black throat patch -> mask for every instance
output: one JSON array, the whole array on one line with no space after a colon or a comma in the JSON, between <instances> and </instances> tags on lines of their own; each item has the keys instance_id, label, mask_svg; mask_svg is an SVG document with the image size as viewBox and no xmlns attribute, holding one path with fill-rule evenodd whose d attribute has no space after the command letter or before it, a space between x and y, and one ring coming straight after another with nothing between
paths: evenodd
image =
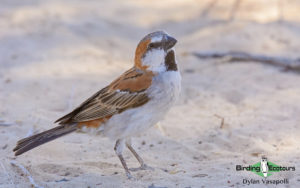
<instances>
[{"instance_id":1,"label":"black throat patch","mask_svg":"<svg viewBox=\"0 0 300 188\"><path fill-rule=\"evenodd\" d=\"M165 64L168 72L169 71L177 71L178 69L177 70L177 65L175 61L175 54L173 50L170 50L167 54L165 58Z\"/></svg>"}]
</instances>

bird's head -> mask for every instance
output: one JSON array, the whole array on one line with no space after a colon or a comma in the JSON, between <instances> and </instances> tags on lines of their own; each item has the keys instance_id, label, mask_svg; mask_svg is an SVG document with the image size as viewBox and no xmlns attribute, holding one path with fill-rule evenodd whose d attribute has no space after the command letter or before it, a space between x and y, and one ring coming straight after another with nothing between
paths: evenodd
<instances>
[{"instance_id":1,"label":"bird's head","mask_svg":"<svg viewBox=\"0 0 300 188\"><path fill-rule=\"evenodd\" d=\"M261 163L266 163L267 162L267 158L264 156L262 156L261 161Z\"/></svg>"},{"instance_id":2,"label":"bird's head","mask_svg":"<svg viewBox=\"0 0 300 188\"><path fill-rule=\"evenodd\" d=\"M148 70L154 72L162 72L167 70L169 65L165 62L165 59L170 56L172 58L173 63L175 63L176 69L177 70L176 62L175 61L174 50L172 49L175 45L177 41L176 39L168 35L166 32L162 31L156 31L145 36L139 43L136 50L135 55L135 66L140 69L144 70Z\"/></svg>"}]
</instances>

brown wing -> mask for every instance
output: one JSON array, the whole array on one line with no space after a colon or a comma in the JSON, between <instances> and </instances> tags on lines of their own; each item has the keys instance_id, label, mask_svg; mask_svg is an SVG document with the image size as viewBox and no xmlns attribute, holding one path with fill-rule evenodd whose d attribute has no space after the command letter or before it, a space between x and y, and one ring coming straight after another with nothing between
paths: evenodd
<instances>
[{"instance_id":1,"label":"brown wing","mask_svg":"<svg viewBox=\"0 0 300 188\"><path fill-rule=\"evenodd\" d=\"M146 93L145 90L151 85L153 74L152 72L145 72L135 68L132 68L126 72L108 86L104 88L95 94L84 102L78 107L70 113L64 116L56 121L60 124L67 124L72 123L85 122L93 120L98 120L104 118L108 118L115 114L119 113L127 109L137 107L142 105L148 102L149 98Z\"/></svg>"}]
</instances>

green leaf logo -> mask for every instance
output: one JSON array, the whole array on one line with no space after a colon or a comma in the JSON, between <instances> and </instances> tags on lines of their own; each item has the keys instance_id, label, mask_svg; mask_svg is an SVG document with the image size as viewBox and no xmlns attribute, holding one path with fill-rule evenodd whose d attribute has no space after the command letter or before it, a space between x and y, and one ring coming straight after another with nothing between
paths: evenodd
<instances>
[{"instance_id":1,"label":"green leaf logo","mask_svg":"<svg viewBox=\"0 0 300 188\"><path fill-rule=\"evenodd\" d=\"M273 172L277 172L281 171L279 169L280 166L275 164L271 162L267 162L268 168L267 176L265 176L267 177L271 176ZM262 166L261 162L259 162L250 166L254 168L251 168L251 170L252 172L262 177L265 177L264 175L261 170L260 171L254 170L256 169L261 169L261 164ZM278 167L279 168L274 168L274 167Z\"/></svg>"}]
</instances>

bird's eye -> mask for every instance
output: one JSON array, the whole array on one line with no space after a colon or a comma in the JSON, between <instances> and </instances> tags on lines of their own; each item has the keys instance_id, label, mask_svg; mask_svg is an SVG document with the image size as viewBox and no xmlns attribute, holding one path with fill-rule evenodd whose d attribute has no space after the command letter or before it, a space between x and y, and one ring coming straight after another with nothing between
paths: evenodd
<instances>
[{"instance_id":1,"label":"bird's eye","mask_svg":"<svg viewBox=\"0 0 300 188\"><path fill-rule=\"evenodd\" d=\"M160 43L162 42L152 42L154 43L150 43L148 46L149 49L154 48L160 48L162 44Z\"/></svg>"},{"instance_id":2,"label":"bird's eye","mask_svg":"<svg viewBox=\"0 0 300 188\"><path fill-rule=\"evenodd\" d=\"M153 48L155 46L154 43L150 43L148 46L149 48Z\"/></svg>"}]
</instances>

